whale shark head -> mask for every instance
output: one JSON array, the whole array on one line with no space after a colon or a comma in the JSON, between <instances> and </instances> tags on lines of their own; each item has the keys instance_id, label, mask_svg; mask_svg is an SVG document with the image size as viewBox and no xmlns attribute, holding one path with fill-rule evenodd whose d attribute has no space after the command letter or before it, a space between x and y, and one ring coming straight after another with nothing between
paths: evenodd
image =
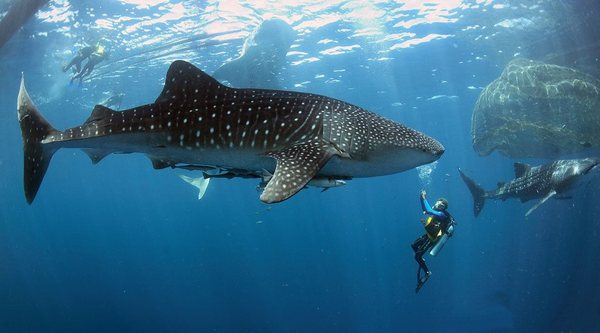
<instances>
[{"instance_id":1,"label":"whale shark head","mask_svg":"<svg viewBox=\"0 0 600 333\"><path fill-rule=\"evenodd\" d=\"M561 161L562 163L558 165L555 171L556 175L564 178L581 176L587 174L598 166L600 162L600 159L594 158L585 158L583 159L579 159L567 160Z\"/></svg>"},{"instance_id":2,"label":"whale shark head","mask_svg":"<svg viewBox=\"0 0 600 333\"><path fill-rule=\"evenodd\" d=\"M334 158L324 169L324 174L328 174L335 168L335 174L342 174L354 177L364 177L377 176L396 173L436 161L444 152L444 147L436 140L418 131L391 120L366 111L360 108L342 104L332 106L346 111L337 114L333 113L325 115L323 137L327 138L343 151L351 156L353 163L349 164L338 163Z\"/></svg>"},{"instance_id":3,"label":"whale shark head","mask_svg":"<svg viewBox=\"0 0 600 333\"><path fill-rule=\"evenodd\" d=\"M369 151L367 155L367 159L378 166L380 174L386 172L381 168L386 168L389 173L393 173L410 169L433 162L439 159L445 150L442 144L436 140L420 132L386 119L381 119L381 123L371 124L372 128L377 128L380 132L373 133L370 138L369 143Z\"/></svg>"},{"instance_id":4,"label":"whale shark head","mask_svg":"<svg viewBox=\"0 0 600 333\"><path fill-rule=\"evenodd\" d=\"M573 185L583 179L587 175L591 175L597 168L600 163L600 159L596 158L585 158L583 159L561 160L557 162L556 166L552 174L552 180L559 188L564 189L570 188Z\"/></svg>"}]
</instances>

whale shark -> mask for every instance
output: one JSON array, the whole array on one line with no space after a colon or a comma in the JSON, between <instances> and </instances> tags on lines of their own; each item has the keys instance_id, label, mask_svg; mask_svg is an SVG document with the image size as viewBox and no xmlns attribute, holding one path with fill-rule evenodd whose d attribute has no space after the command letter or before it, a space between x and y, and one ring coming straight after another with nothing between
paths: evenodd
<instances>
[{"instance_id":1,"label":"whale shark","mask_svg":"<svg viewBox=\"0 0 600 333\"><path fill-rule=\"evenodd\" d=\"M95 164L111 153L142 153L149 157L155 169L176 168L210 170L246 170L258 173L266 170L273 174L260 195L260 200L266 203L275 203L288 199L302 189L314 178L348 179L356 177L381 176L401 172L439 159L445 150L442 144L425 134L346 102L321 95L281 90L239 89L227 87L188 62L177 60L169 66L162 92L154 102L121 111L115 111L97 104L84 124L61 131L54 128L40 113L26 91L24 78L22 78L17 101L17 112L22 134L24 153L24 189L27 202L33 203L53 155L60 148L81 148Z\"/></svg>"},{"instance_id":2,"label":"whale shark","mask_svg":"<svg viewBox=\"0 0 600 333\"><path fill-rule=\"evenodd\" d=\"M535 166L522 163L514 163L515 178L507 183L500 182L495 190L487 191L470 178L460 169L459 170L461 177L469 189L473 197L474 203L474 215L477 217L483 208L486 199L495 199L504 200L512 198L516 198L523 202L535 199L542 199L529 209L525 215L527 216L549 199L554 197L561 198L568 198L569 194L581 181L588 174L600 163L600 159L596 158L582 158L584 159L557 160L551 163Z\"/></svg>"},{"instance_id":3,"label":"whale shark","mask_svg":"<svg viewBox=\"0 0 600 333\"><path fill-rule=\"evenodd\" d=\"M273 89L279 87L279 76L286 62L286 56L290 47L296 38L296 34L293 28L281 19L273 18L264 21L250 34L244 43L241 55L237 58L224 64L213 73L213 77L222 82L227 82L230 86L238 88L266 88Z\"/></svg>"}]
</instances>

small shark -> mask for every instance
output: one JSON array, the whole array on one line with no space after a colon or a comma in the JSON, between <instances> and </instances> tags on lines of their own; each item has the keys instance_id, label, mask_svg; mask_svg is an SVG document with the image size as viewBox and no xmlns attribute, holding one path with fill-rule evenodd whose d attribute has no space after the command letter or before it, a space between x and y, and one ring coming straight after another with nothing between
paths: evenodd
<instances>
[{"instance_id":1,"label":"small shark","mask_svg":"<svg viewBox=\"0 0 600 333\"><path fill-rule=\"evenodd\" d=\"M575 188L582 178L595 168L600 163L600 159L594 158L583 158L585 159L558 160L547 164L536 166L531 166L527 164L519 163L514 163L515 179L505 183L501 182L495 190L490 191L486 191L465 174L459 168L459 173L469 189L474 199L474 215L478 216L482 209L486 199L496 199L505 200L511 198L517 198L524 202L534 199L542 199L526 212L526 217L530 214L542 204L552 197L563 198L568 198L568 192Z\"/></svg>"},{"instance_id":2,"label":"small shark","mask_svg":"<svg viewBox=\"0 0 600 333\"><path fill-rule=\"evenodd\" d=\"M236 89L225 86L188 62L176 61L169 66L163 90L155 102L118 112L98 104L84 124L61 131L57 130L39 113L27 92L22 78L17 104L18 116L24 145L24 180L25 194L28 204L34 200L53 155L60 148L79 148L88 154L94 164L110 153L143 153L149 157L155 169L182 167L186 169L238 169L258 172L266 170L273 174L259 198L266 203L276 203L287 199L302 189L315 177L329 177L335 179L379 176L401 172L439 159L445 148L437 141L419 132L348 103L321 95L288 91L253 89Z\"/></svg>"}]
</instances>

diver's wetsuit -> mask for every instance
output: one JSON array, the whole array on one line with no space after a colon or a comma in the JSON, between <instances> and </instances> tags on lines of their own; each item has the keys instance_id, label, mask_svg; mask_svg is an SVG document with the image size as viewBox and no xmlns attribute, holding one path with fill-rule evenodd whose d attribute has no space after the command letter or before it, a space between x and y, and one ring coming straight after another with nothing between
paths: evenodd
<instances>
[{"instance_id":1,"label":"diver's wetsuit","mask_svg":"<svg viewBox=\"0 0 600 333\"><path fill-rule=\"evenodd\" d=\"M101 54L94 52L89 58L89 59L83 69L71 79L71 82L76 79L79 78L80 84L83 79L86 76L90 75L94 68L96 64L97 64L104 60L106 57L105 53L101 53Z\"/></svg>"},{"instance_id":2,"label":"diver's wetsuit","mask_svg":"<svg viewBox=\"0 0 600 333\"><path fill-rule=\"evenodd\" d=\"M420 196L420 200L423 211L429 216L425 225L426 233L415 240L411 246L415 254L415 259L419 265L419 268L417 272L417 278L419 282L422 282L420 274L422 269L428 276L430 273L423 257L430 249L435 245L441 235L446 234L451 221L450 214L444 210L444 211L433 210L424 196Z\"/></svg>"},{"instance_id":3,"label":"diver's wetsuit","mask_svg":"<svg viewBox=\"0 0 600 333\"><path fill-rule=\"evenodd\" d=\"M86 46L78 51L77 55L71 60L69 64L63 67L63 72L67 72L66 71L73 66L75 66L76 72L77 73L79 73L81 69L81 62L87 58L91 56L95 49L95 47L91 46Z\"/></svg>"}]
</instances>

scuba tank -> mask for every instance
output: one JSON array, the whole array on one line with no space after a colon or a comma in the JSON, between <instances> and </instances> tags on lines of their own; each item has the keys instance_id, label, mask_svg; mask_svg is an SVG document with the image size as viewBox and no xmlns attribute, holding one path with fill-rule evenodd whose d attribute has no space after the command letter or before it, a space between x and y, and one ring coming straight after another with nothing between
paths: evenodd
<instances>
[{"instance_id":1,"label":"scuba tank","mask_svg":"<svg viewBox=\"0 0 600 333\"><path fill-rule=\"evenodd\" d=\"M442 249L449 237L449 233L450 235L453 233L454 229L453 222L448 228L446 233L443 234L437 242L435 246L430 250L429 254L432 256L436 256Z\"/></svg>"}]
</instances>

